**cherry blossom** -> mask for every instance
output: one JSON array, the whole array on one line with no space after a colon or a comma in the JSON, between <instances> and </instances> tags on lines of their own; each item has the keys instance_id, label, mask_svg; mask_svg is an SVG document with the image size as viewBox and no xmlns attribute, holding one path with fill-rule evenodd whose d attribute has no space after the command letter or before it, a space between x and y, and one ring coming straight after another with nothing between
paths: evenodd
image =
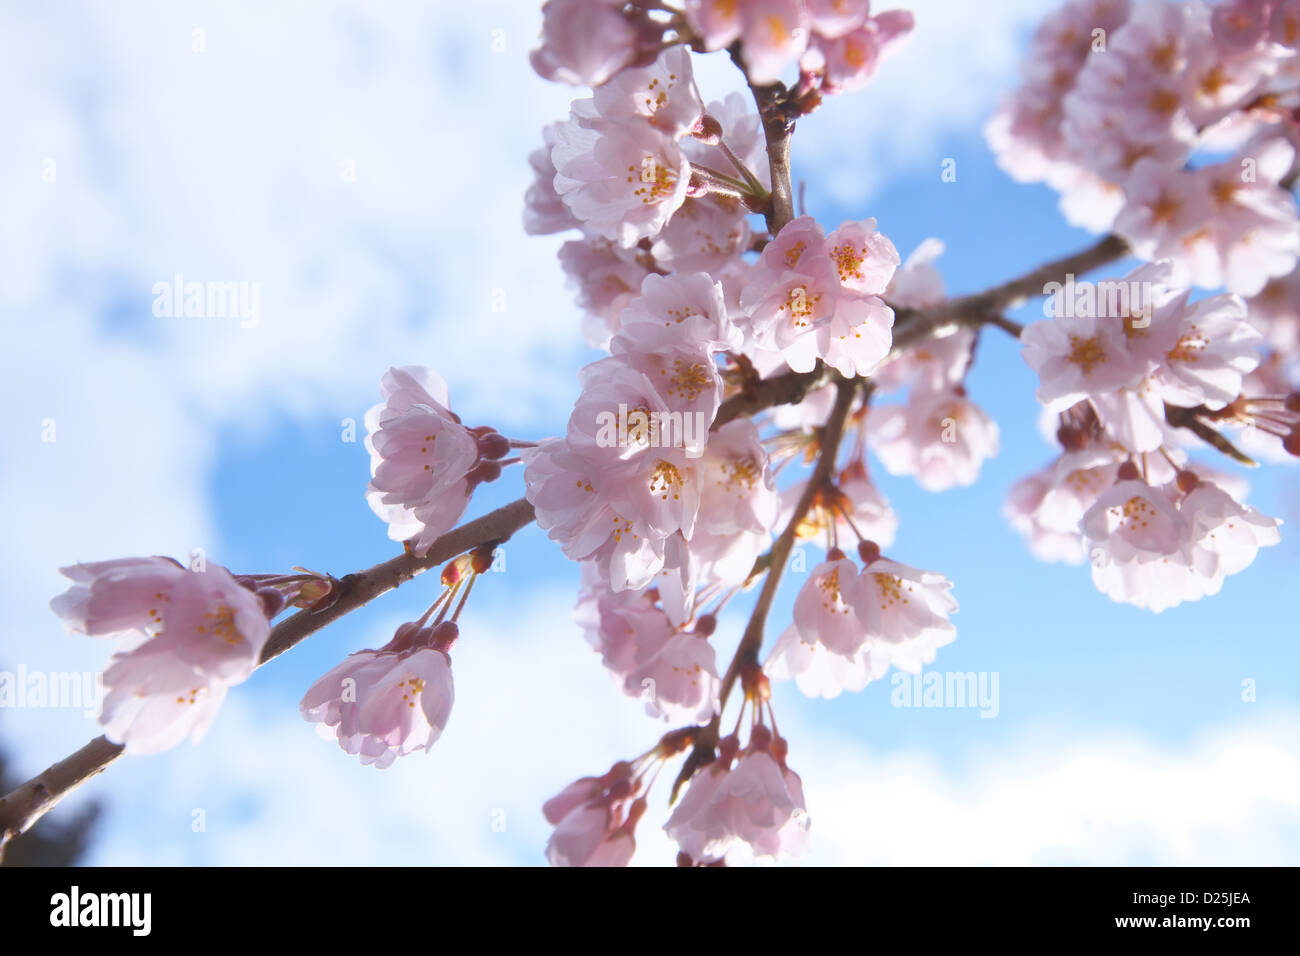
<instances>
[{"instance_id":1,"label":"cherry blossom","mask_svg":"<svg viewBox=\"0 0 1300 956\"><path fill-rule=\"evenodd\" d=\"M225 568L207 563L202 570L188 570L165 558L129 558L71 566L61 570L75 584L51 601L51 607L71 628L93 636L114 637L121 643L104 673L105 696L99 717L109 739L123 744L132 753L154 753L175 746L187 737L199 741L214 718L228 687L246 680L256 666L269 635L266 606L256 593L237 582Z\"/></svg>"},{"instance_id":2,"label":"cherry blossom","mask_svg":"<svg viewBox=\"0 0 1300 956\"><path fill-rule=\"evenodd\" d=\"M754 347L779 353L793 371L810 371L820 357L846 375L868 374L888 355L894 314L877 293L883 292L899 260L891 242L876 232L874 219L845 225L827 237L811 216L795 219L764 249L741 294L741 307L747 314L747 332Z\"/></svg>"},{"instance_id":3,"label":"cherry blossom","mask_svg":"<svg viewBox=\"0 0 1300 956\"><path fill-rule=\"evenodd\" d=\"M389 524L389 537L398 541L410 540L416 553L424 553L435 539L453 526L465 512L473 485L469 474L481 458L476 438L447 407L449 403L446 383L426 367L408 366L390 369L381 382L382 403L371 408L366 416L366 446L371 456L372 481L366 498L375 512Z\"/></svg>"},{"instance_id":4,"label":"cherry blossom","mask_svg":"<svg viewBox=\"0 0 1300 956\"><path fill-rule=\"evenodd\" d=\"M455 696L447 647L456 639L457 625L449 621L430 627L414 622L400 626L390 642L378 650L364 650L353 654L323 676L306 693L300 705L303 718L316 724L324 737L335 736L345 753L359 755L361 763L384 770L400 756L431 748L447 724Z\"/></svg>"},{"instance_id":5,"label":"cherry blossom","mask_svg":"<svg viewBox=\"0 0 1300 956\"><path fill-rule=\"evenodd\" d=\"M800 855L806 845L809 822L800 777L784 765L784 742L761 725L754 729L749 745L735 757L739 743L732 739L720 743L721 756L695 774L664 829L690 859L700 861L722 858L742 843L757 856Z\"/></svg>"},{"instance_id":6,"label":"cherry blossom","mask_svg":"<svg viewBox=\"0 0 1300 956\"><path fill-rule=\"evenodd\" d=\"M653 49L654 33L648 21L639 22L624 13L622 0L546 0L543 9L542 45L531 54L531 62L538 74L547 79L578 85L597 85L603 83L624 67L634 62L648 49Z\"/></svg>"},{"instance_id":7,"label":"cherry blossom","mask_svg":"<svg viewBox=\"0 0 1300 956\"><path fill-rule=\"evenodd\" d=\"M957 388L934 392L920 391L910 396L907 404L875 406L868 417L868 431L871 447L890 474L913 476L922 488L933 492L973 484L978 477L982 462L998 453L999 433L997 424Z\"/></svg>"},{"instance_id":8,"label":"cherry blossom","mask_svg":"<svg viewBox=\"0 0 1300 956\"><path fill-rule=\"evenodd\" d=\"M543 812L548 822L556 827L546 847L546 858L553 866L585 866L598 867L627 866L635 850L634 829L646 806L644 797L634 797L633 766L621 762L600 778L587 777L577 780L543 805Z\"/></svg>"}]
</instances>

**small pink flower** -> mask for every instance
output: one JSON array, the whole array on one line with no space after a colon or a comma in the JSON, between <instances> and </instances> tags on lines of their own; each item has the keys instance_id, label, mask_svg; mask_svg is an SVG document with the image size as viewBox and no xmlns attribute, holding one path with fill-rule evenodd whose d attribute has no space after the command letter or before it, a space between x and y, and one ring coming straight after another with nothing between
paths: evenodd
<instances>
[{"instance_id":1,"label":"small pink flower","mask_svg":"<svg viewBox=\"0 0 1300 956\"><path fill-rule=\"evenodd\" d=\"M914 476L920 486L929 491L941 491L956 486L967 486L975 483L984 460L996 455L999 448L998 424L956 388L937 392L913 391L904 405L880 405L872 408L868 417L868 436L874 451L890 474Z\"/></svg>"},{"instance_id":2,"label":"small pink flower","mask_svg":"<svg viewBox=\"0 0 1300 956\"><path fill-rule=\"evenodd\" d=\"M868 639L868 627L857 615L860 583L856 564L843 556L823 562L813 569L796 597L793 612L794 625L805 642L821 644L829 650L846 658L855 656Z\"/></svg>"},{"instance_id":3,"label":"small pink flower","mask_svg":"<svg viewBox=\"0 0 1300 956\"><path fill-rule=\"evenodd\" d=\"M386 647L354 653L318 680L308 691L299 705L304 719L317 723L322 736L335 736L345 752L359 755L362 763L384 769L400 756L431 748L446 726L455 697L449 657L443 648L455 639L455 624L445 622L428 629L414 623L403 624Z\"/></svg>"},{"instance_id":4,"label":"small pink flower","mask_svg":"<svg viewBox=\"0 0 1300 956\"><path fill-rule=\"evenodd\" d=\"M613 334L619 331L621 313L638 295L643 281L648 275L647 268L635 259L636 250L625 250L606 239L589 237L564 243L558 254L561 266L571 286L576 287L578 306L584 310L583 337L592 348L606 349Z\"/></svg>"},{"instance_id":5,"label":"small pink flower","mask_svg":"<svg viewBox=\"0 0 1300 956\"><path fill-rule=\"evenodd\" d=\"M756 726L749 744L732 767L732 761L737 745L733 737L720 742L721 756L695 774L665 827L667 833L694 862L720 859L737 846L745 843L756 856L800 855L806 846L809 822L800 779L773 751L784 752L784 741L774 739L766 726Z\"/></svg>"},{"instance_id":6,"label":"small pink flower","mask_svg":"<svg viewBox=\"0 0 1300 956\"><path fill-rule=\"evenodd\" d=\"M788 66L794 63L807 46L810 38L809 18L801 0L746 0L740 6L742 54L750 81L760 86L778 82Z\"/></svg>"},{"instance_id":7,"label":"small pink flower","mask_svg":"<svg viewBox=\"0 0 1300 956\"><path fill-rule=\"evenodd\" d=\"M600 123L596 129L573 120L560 125L552 157L556 170L555 189L583 228L628 248L639 240L656 236L685 201L690 177L690 164L674 136L660 131L638 116L625 120Z\"/></svg>"},{"instance_id":8,"label":"small pink flower","mask_svg":"<svg viewBox=\"0 0 1300 956\"><path fill-rule=\"evenodd\" d=\"M575 85L599 85L639 58L655 39L653 32L624 14L622 0L548 0L543 6L542 44L530 56L534 69L543 78Z\"/></svg>"},{"instance_id":9,"label":"small pink flower","mask_svg":"<svg viewBox=\"0 0 1300 956\"><path fill-rule=\"evenodd\" d=\"M382 403L371 408L366 417L366 445L371 455L372 478L367 495L368 504L389 526L389 537L397 541L410 541L416 554L423 554L440 535L451 529L464 513L473 487L467 476L480 458L476 438L448 408L447 384L434 373L418 365L389 369L381 382Z\"/></svg>"},{"instance_id":10,"label":"small pink flower","mask_svg":"<svg viewBox=\"0 0 1300 956\"><path fill-rule=\"evenodd\" d=\"M565 440L549 439L523 453L525 464L525 495L536 511L538 525L561 545L566 555L572 559L597 562L613 590L644 588L664 566L664 543L662 537L652 535L643 521L619 514L611 506L606 494L597 491L597 482L604 486L604 475L618 475L618 469L607 464L598 464L574 452Z\"/></svg>"},{"instance_id":11,"label":"small pink flower","mask_svg":"<svg viewBox=\"0 0 1300 956\"><path fill-rule=\"evenodd\" d=\"M1092 506L1099 495L1114 483L1119 463L1114 454L1097 448L1075 452L1067 452L1045 469L1022 479L1012 486L1003 512L1012 526L1024 536L1031 550L1039 560L1080 564L1088 557L1079 528L1080 519Z\"/></svg>"},{"instance_id":12,"label":"small pink flower","mask_svg":"<svg viewBox=\"0 0 1300 956\"><path fill-rule=\"evenodd\" d=\"M543 235L556 233L579 227L579 223L556 192L554 186L555 168L550 155L556 142L559 123L553 123L543 128L543 146L529 154L529 162L533 169L535 177L525 196L524 227L529 235Z\"/></svg>"},{"instance_id":13,"label":"small pink flower","mask_svg":"<svg viewBox=\"0 0 1300 956\"><path fill-rule=\"evenodd\" d=\"M1137 385L1148 371L1148 364L1131 354L1124 332L1123 320L1116 316L1086 314L1079 316L1048 319L1030 324L1022 334L1024 360L1039 376L1038 400L1050 411L1062 411L1089 397Z\"/></svg>"},{"instance_id":14,"label":"small pink flower","mask_svg":"<svg viewBox=\"0 0 1300 956\"><path fill-rule=\"evenodd\" d=\"M805 696L832 699L844 691L855 692L862 690L871 680L881 677L888 669L889 663L887 654L875 652L869 641L851 658L829 651L824 644L808 638L793 624L783 633L774 646L764 667L765 673L774 680L794 679L799 689Z\"/></svg>"},{"instance_id":15,"label":"small pink flower","mask_svg":"<svg viewBox=\"0 0 1300 956\"><path fill-rule=\"evenodd\" d=\"M832 38L841 36L860 27L867 20L870 8L870 0L806 0L811 29L821 37Z\"/></svg>"},{"instance_id":16,"label":"small pink flower","mask_svg":"<svg viewBox=\"0 0 1300 956\"><path fill-rule=\"evenodd\" d=\"M702 39L705 49L710 50L717 50L729 45L740 35L741 29L740 3L735 0L685 0L685 15L690 26Z\"/></svg>"},{"instance_id":17,"label":"small pink flower","mask_svg":"<svg viewBox=\"0 0 1300 956\"><path fill-rule=\"evenodd\" d=\"M878 556L863 567L854 596L854 611L871 637L873 653L882 653L890 663L903 670L914 672L934 660L936 649L949 643L955 638L956 629L947 618L959 608L950 592L953 583L937 572L925 571Z\"/></svg>"},{"instance_id":18,"label":"small pink flower","mask_svg":"<svg viewBox=\"0 0 1300 956\"><path fill-rule=\"evenodd\" d=\"M644 68L624 70L593 92L592 107L601 122L620 122L638 117L659 131L678 139L692 131L702 119L704 108L694 81L690 53L684 46L673 46L662 52L652 64Z\"/></svg>"},{"instance_id":19,"label":"small pink flower","mask_svg":"<svg viewBox=\"0 0 1300 956\"><path fill-rule=\"evenodd\" d=\"M96 636L113 636L122 641L104 674L105 697L100 719L110 740L124 744L129 752L152 753L169 748L189 736L197 741L206 732L229 686L242 682L255 668L271 631L263 604L252 591L240 585L225 568L209 564L203 571L191 571L163 558L129 558L62 568L75 585L51 602L52 609L74 629Z\"/></svg>"},{"instance_id":20,"label":"small pink flower","mask_svg":"<svg viewBox=\"0 0 1300 956\"><path fill-rule=\"evenodd\" d=\"M631 302L621 318L619 335L610 349L617 354L687 348L700 352L712 352L740 346L740 332L730 320L721 284L704 272L686 272L665 276L649 274L640 285L640 295Z\"/></svg>"},{"instance_id":21,"label":"small pink flower","mask_svg":"<svg viewBox=\"0 0 1300 956\"><path fill-rule=\"evenodd\" d=\"M634 830L646 808L646 799L636 793L641 785L629 763L616 763L603 777L585 777L573 782L543 805L543 815L555 828L547 844L546 857L551 866L615 867L627 866L635 850Z\"/></svg>"},{"instance_id":22,"label":"small pink flower","mask_svg":"<svg viewBox=\"0 0 1300 956\"><path fill-rule=\"evenodd\" d=\"M874 293L883 292L899 260L891 242L876 231L874 220L844 224L828 238L812 217L802 216L783 227L778 236L765 247L741 291L740 305L748 315L746 326L753 347L778 353L794 371L810 371L820 357L846 375L868 374L888 355L892 340L893 311Z\"/></svg>"}]
</instances>

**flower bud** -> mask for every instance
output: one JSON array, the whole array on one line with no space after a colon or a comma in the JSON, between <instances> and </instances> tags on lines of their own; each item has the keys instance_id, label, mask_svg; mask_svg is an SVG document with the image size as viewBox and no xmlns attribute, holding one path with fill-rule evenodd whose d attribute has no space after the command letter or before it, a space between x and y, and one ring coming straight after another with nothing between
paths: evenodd
<instances>
[{"instance_id":1,"label":"flower bud","mask_svg":"<svg viewBox=\"0 0 1300 956\"><path fill-rule=\"evenodd\" d=\"M485 459L499 459L505 456L510 450L510 443L508 437L495 432L480 436L477 440L478 453Z\"/></svg>"},{"instance_id":2,"label":"flower bud","mask_svg":"<svg viewBox=\"0 0 1300 956\"><path fill-rule=\"evenodd\" d=\"M494 548L490 547L481 547L470 553L470 566L475 574L485 574L491 567L494 552Z\"/></svg>"},{"instance_id":3,"label":"flower bud","mask_svg":"<svg viewBox=\"0 0 1300 956\"><path fill-rule=\"evenodd\" d=\"M321 578L313 578L301 583L296 596L292 602L293 606L300 608L309 608L317 604L329 595L332 589L332 583L329 579Z\"/></svg>"},{"instance_id":4,"label":"flower bud","mask_svg":"<svg viewBox=\"0 0 1300 956\"><path fill-rule=\"evenodd\" d=\"M864 564L868 565L878 560L881 556L881 551L878 544L872 541L864 540L858 544L858 553L860 558Z\"/></svg>"},{"instance_id":5,"label":"flower bud","mask_svg":"<svg viewBox=\"0 0 1300 956\"><path fill-rule=\"evenodd\" d=\"M502 466L495 461L481 461L467 473L466 477L472 486L482 483L494 481L501 476Z\"/></svg>"},{"instance_id":6,"label":"flower bud","mask_svg":"<svg viewBox=\"0 0 1300 956\"><path fill-rule=\"evenodd\" d=\"M724 130L718 120L708 114L704 114L697 124L691 135L698 140L706 145L715 146L721 142Z\"/></svg>"},{"instance_id":7,"label":"flower bud","mask_svg":"<svg viewBox=\"0 0 1300 956\"><path fill-rule=\"evenodd\" d=\"M274 618L285 607L286 598L283 592L276 588L267 587L256 590L255 594L259 600L268 619Z\"/></svg>"},{"instance_id":8,"label":"flower bud","mask_svg":"<svg viewBox=\"0 0 1300 956\"><path fill-rule=\"evenodd\" d=\"M449 652L459 636L459 629L456 623L447 619L433 626L429 635L429 645L445 653Z\"/></svg>"}]
</instances>

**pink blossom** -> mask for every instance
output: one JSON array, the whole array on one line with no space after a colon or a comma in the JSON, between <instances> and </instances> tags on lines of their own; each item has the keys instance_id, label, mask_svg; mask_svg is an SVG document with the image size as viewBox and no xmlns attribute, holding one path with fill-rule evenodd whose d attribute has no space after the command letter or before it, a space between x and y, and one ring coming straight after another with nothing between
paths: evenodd
<instances>
[{"instance_id":1,"label":"pink blossom","mask_svg":"<svg viewBox=\"0 0 1300 956\"><path fill-rule=\"evenodd\" d=\"M641 239L657 235L686 199L690 175L689 162L674 137L655 128L640 117L605 123L594 129L572 120L558 127L552 158L557 171L554 183L557 192L584 228L627 248Z\"/></svg>"},{"instance_id":2,"label":"pink blossom","mask_svg":"<svg viewBox=\"0 0 1300 956\"><path fill-rule=\"evenodd\" d=\"M1217 557L1218 571L1222 576L1236 574L1252 564L1260 547L1273 545L1280 541L1279 520L1262 514L1252 507L1241 503L1212 481L1199 480L1180 503L1180 511L1190 523L1197 550L1212 552Z\"/></svg>"},{"instance_id":3,"label":"pink blossom","mask_svg":"<svg viewBox=\"0 0 1300 956\"><path fill-rule=\"evenodd\" d=\"M741 306L748 314L747 327L754 347L779 353L794 371L810 371L820 357L846 375L868 374L887 356L892 340L893 313L871 289L882 293L899 261L891 243L876 232L874 220L845 224L828 239L811 216L792 220L764 249L741 294Z\"/></svg>"},{"instance_id":4,"label":"pink blossom","mask_svg":"<svg viewBox=\"0 0 1300 956\"><path fill-rule=\"evenodd\" d=\"M757 85L765 85L778 82L788 66L795 62L806 47L810 36L808 15L801 0L746 0L740 6L742 54L750 81Z\"/></svg>"},{"instance_id":5,"label":"pink blossom","mask_svg":"<svg viewBox=\"0 0 1300 956\"><path fill-rule=\"evenodd\" d=\"M769 750L770 733L760 726L754 730L755 738L732 768L730 759L722 756L696 773L664 828L668 834L691 859L701 861L721 858L738 845L746 844L756 856L800 855L805 847L809 823L800 778Z\"/></svg>"},{"instance_id":6,"label":"pink blossom","mask_svg":"<svg viewBox=\"0 0 1300 956\"><path fill-rule=\"evenodd\" d=\"M941 491L956 486L965 486L975 483L984 460L998 454L999 432L997 424L958 388L937 392L917 391L910 395L906 405L875 405L868 415L868 435L872 448L890 474L914 476L919 485L929 491Z\"/></svg>"},{"instance_id":7,"label":"pink blossom","mask_svg":"<svg viewBox=\"0 0 1300 956\"><path fill-rule=\"evenodd\" d=\"M400 756L431 748L446 726L455 697L449 656L437 643L454 641L455 625L448 622L432 628L414 623L403 624L384 648L354 653L319 679L304 695L300 707L304 719L316 723L323 737L335 736L345 752L359 755L361 762L384 770Z\"/></svg>"},{"instance_id":8,"label":"pink blossom","mask_svg":"<svg viewBox=\"0 0 1300 956\"><path fill-rule=\"evenodd\" d=\"M1192 567L1192 528L1166 494L1140 480L1124 479L1101 494L1079 523L1092 561L1092 576L1097 588L1114 600L1131 603L1157 612L1186 600L1198 598L1204 592Z\"/></svg>"},{"instance_id":9,"label":"pink blossom","mask_svg":"<svg viewBox=\"0 0 1300 956\"><path fill-rule=\"evenodd\" d=\"M664 565L664 542L661 536L652 535L642 520L621 515L611 507L607 497L597 492L595 481L604 485L603 475L618 473L607 465L596 464L571 450L567 442L559 439L547 439L536 448L524 450L526 497L535 508L538 525L561 545L566 555L574 560L589 560L597 562L613 590L644 588Z\"/></svg>"},{"instance_id":10,"label":"pink blossom","mask_svg":"<svg viewBox=\"0 0 1300 956\"><path fill-rule=\"evenodd\" d=\"M468 475L479 459L477 440L449 409L446 383L432 371L416 365L390 369L381 380L382 403L371 408L366 416L366 447L370 451L372 476L366 499L376 514L388 523L390 539L410 542L415 553L423 554L440 535L451 529L464 513L473 487Z\"/></svg>"},{"instance_id":11,"label":"pink blossom","mask_svg":"<svg viewBox=\"0 0 1300 956\"><path fill-rule=\"evenodd\" d=\"M869 0L804 0L808 11L811 29L820 37L831 38L841 36L863 25L868 18L870 7Z\"/></svg>"},{"instance_id":12,"label":"pink blossom","mask_svg":"<svg viewBox=\"0 0 1300 956\"><path fill-rule=\"evenodd\" d=\"M682 272L670 276L650 275L641 283L639 296L630 302L620 320L620 335L611 344L611 351L623 355L667 349L688 349L700 354L738 347L742 336L730 319L721 284L703 272Z\"/></svg>"},{"instance_id":13,"label":"pink blossom","mask_svg":"<svg viewBox=\"0 0 1300 956\"><path fill-rule=\"evenodd\" d=\"M525 197L524 223L525 231L531 235L551 234L579 227L580 223L573 215L555 190L554 181L556 172L551 155L558 137L559 122L543 127L543 146L529 154L529 162L534 172L534 181L530 186Z\"/></svg>"},{"instance_id":14,"label":"pink blossom","mask_svg":"<svg viewBox=\"0 0 1300 956\"><path fill-rule=\"evenodd\" d=\"M841 556L824 562L815 567L799 590L794 606L794 626L805 643L816 643L841 656L851 659L868 640L868 626L858 617L857 608L860 604L858 568L852 560Z\"/></svg>"},{"instance_id":15,"label":"pink blossom","mask_svg":"<svg viewBox=\"0 0 1300 956\"><path fill-rule=\"evenodd\" d=\"M889 668L888 655L870 642L865 643L854 656L846 657L829 650L825 645L805 635L798 627L791 625L776 642L764 667L765 673L774 680L794 679L798 688L805 696L832 699L844 691L855 692L862 690L871 680L881 677Z\"/></svg>"},{"instance_id":16,"label":"pink blossom","mask_svg":"<svg viewBox=\"0 0 1300 956\"><path fill-rule=\"evenodd\" d=\"M871 637L873 654L880 653L894 666L913 673L934 660L936 649L951 642L957 632L947 617L958 610L958 604L950 594L952 582L937 572L924 571L883 557L877 557L863 566L857 588L853 592L855 613Z\"/></svg>"},{"instance_id":17,"label":"pink blossom","mask_svg":"<svg viewBox=\"0 0 1300 956\"><path fill-rule=\"evenodd\" d=\"M728 46L740 35L741 29L740 3L735 0L686 0L685 11L687 22L700 38L706 50L716 50Z\"/></svg>"},{"instance_id":18,"label":"pink blossom","mask_svg":"<svg viewBox=\"0 0 1300 956\"><path fill-rule=\"evenodd\" d=\"M694 129L703 116L704 108L694 81L690 53L684 46L673 46L662 52L652 64L644 68L624 70L594 91L592 107L602 122L618 122L638 117L657 130L678 139Z\"/></svg>"},{"instance_id":19,"label":"pink blossom","mask_svg":"<svg viewBox=\"0 0 1300 956\"><path fill-rule=\"evenodd\" d=\"M1136 387L1149 370L1148 362L1132 355L1125 337L1123 319L1117 316L1086 314L1045 320L1030 324L1021 335L1024 360L1039 376L1038 400L1051 411L1062 411L1087 398L1122 388Z\"/></svg>"},{"instance_id":20,"label":"pink blossom","mask_svg":"<svg viewBox=\"0 0 1300 956\"><path fill-rule=\"evenodd\" d=\"M914 21L910 11L892 10L868 19L853 29L834 35L819 32L814 41L813 56L807 56L801 62L805 68L821 73L824 78L822 89L825 93L836 94L861 89L874 74L879 62L903 38L913 29Z\"/></svg>"},{"instance_id":21,"label":"pink blossom","mask_svg":"<svg viewBox=\"0 0 1300 956\"><path fill-rule=\"evenodd\" d=\"M724 195L711 193L698 198L687 198L654 239L650 253L657 267L676 273L707 272L715 275L736 260L749 248L752 232L746 218L747 211L738 200Z\"/></svg>"},{"instance_id":22,"label":"pink blossom","mask_svg":"<svg viewBox=\"0 0 1300 956\"><path fill-rule=\"evenodd\" d=\"M648 272L646 266L637 261L635 250L625 250L603 238L586 238L565 243L558 252L560 263L571 285L576 288L578 305L584 310L583 335L588 344L595 348L607 348L612 335L620 329L620 314L636 296Z\"/></svg>"},{"instance_id":23,"label":"pink blossom","mask_svg":"<svg viewBox=\"0 0 1300 956\"><path fill-rule=\"evenodd\" d=\"M1119 463L1113 454L1100 449L1089 449L1076 452L1067 452L1046 468L1018 481L1010 490L1004 512L1009 522L1024 537L1034 555L1043 561L1081 564L1088 557L1078 523L1102 492L1114 483Z\"/></svg>"},{"instance_id":24,"label":"pink blossom","mask_svg":"<svg viewBox=\"0 0 1300 956\"><path fill-rule=\"evenodd\" d=\"M618 763L600 778L586 777L575 781L543 805L543 814L555 828L546 848L547 861L554 866L614 867L628 865L635 849L634 830L647 805L644 797L635 795L640 786L629 763Z\"/></svg>"},{"instance_id":25,"label":"pink blossom","mask_svg":"<svg viewBox=\"0 0 1300 956\"><path fill-rule=\"evenodd\" d=\"M654 40L653 34L624 14L622 0L547 0L543 7L542 45L529 56L537 74L547 79L576 85L599 85L636 60Z\"/></svg>"},{"instance_id":26,"label":"pink blossom","mask_svg":"<svg viewBox=\"0 0 1300 956\"><path fill-rule=\"evenodd\" d=\"M198 571L187 570L164 558L130 558L70 566L61 570L75 584L50 602L52 609L74 629L91 635L117 637L121 643L104 674L105 697L100 719L110 739L125 745L129 752L152 753L169 748L189 736L196 741L206 732L229 686L243 682L255 669L270 632L265 607L252 591L240 585L225 568L211 564Z\"/></svg>"}]
</instances>

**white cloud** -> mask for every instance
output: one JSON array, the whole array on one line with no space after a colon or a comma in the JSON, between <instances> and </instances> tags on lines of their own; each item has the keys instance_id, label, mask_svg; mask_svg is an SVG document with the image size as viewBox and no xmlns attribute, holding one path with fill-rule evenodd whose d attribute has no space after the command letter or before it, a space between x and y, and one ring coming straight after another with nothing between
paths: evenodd
<instances>
[{"instance_id":1,"label":"white cloud","mask_svg":"<svg viewBox=\"0 0 1300 956\"><path fill-rule=\"evenodd\" d=\"M1300 757L1294 745L1300 734L1300 715L1287 713L1206 732L1186 747L1161 746L1130 732L1081 737L1076 733L1037 734L1033 741L985 752L965 768L943 767L925 753L869 751L822 734L793 734L791 761L797 770L802 760L814 838L807 862L827 864L935 865L1280 865L1293 863L1300 848Z\"/></svg>"}]
</instances>

